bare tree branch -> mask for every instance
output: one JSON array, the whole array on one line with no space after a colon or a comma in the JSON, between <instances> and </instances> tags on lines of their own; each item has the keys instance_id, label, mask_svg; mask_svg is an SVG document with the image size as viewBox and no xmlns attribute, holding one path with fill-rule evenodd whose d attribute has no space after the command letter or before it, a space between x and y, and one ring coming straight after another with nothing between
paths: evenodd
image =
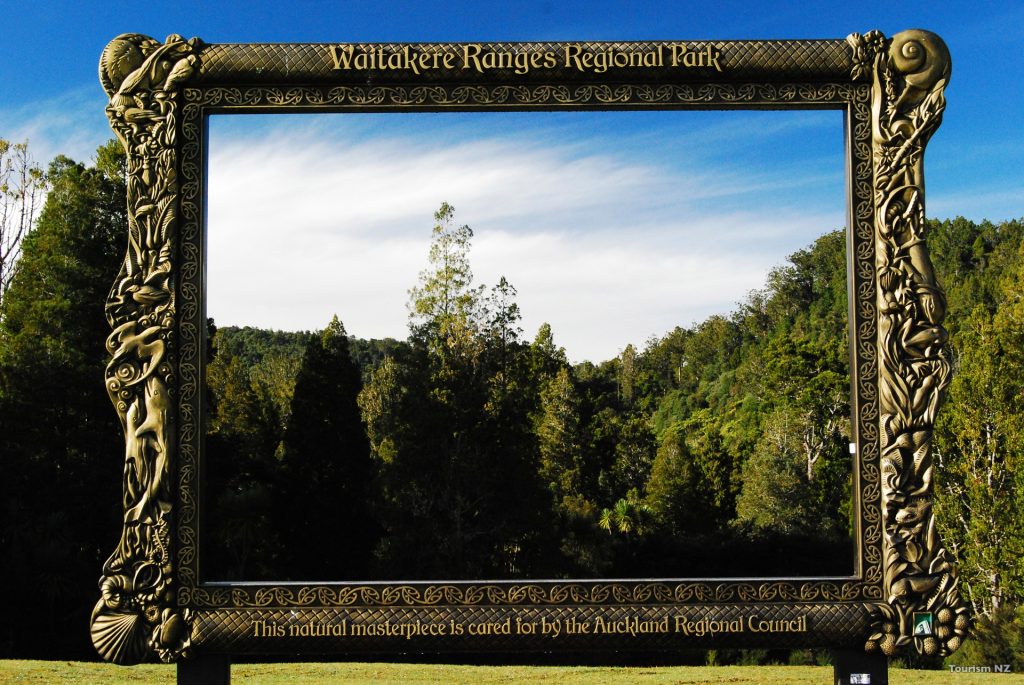
<instances>
[{"instance_id":1,"label":"bare tree branch","mask_svg":"<svg viewBox=\"0 0 1024 685\"><path fill-rule=\"evenodd\" d=\"M5 295L15 274L23 240L32 230L48 188L48 183L45 173L33 160L28 150L27 142L13 144L0 137L0 302Z\"/></svg>"}]
</instances>

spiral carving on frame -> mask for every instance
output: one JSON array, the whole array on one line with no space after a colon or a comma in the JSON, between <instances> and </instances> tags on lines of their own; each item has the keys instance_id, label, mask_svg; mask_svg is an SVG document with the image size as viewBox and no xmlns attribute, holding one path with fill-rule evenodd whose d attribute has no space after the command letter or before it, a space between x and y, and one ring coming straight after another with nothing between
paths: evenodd
<instances>
[{"instance_id":1,"label":"spiral carving on frame","mask_svg":"<svg viewBox=\"0 0 1024 685\"><path fill-rule=\"evenodd\" d=\"M885 551L884 583L887 599L874 607L873 628L865 649L891 655L909 646L926 655L946 655L959 648L970 623L965 602L961 599L953 559L938 537L933 512L933 461L930 447L936 413L952 371L943 346L948 336L942 325L946 308L945 296L937 282L925 243L923 156L926 144L939 125L945 107L944 90L951 73L949 50L936 34L913 29L887 39L877 31L847 38L854 51L853 79L871 79L876 258L879 328L880 438Z\"/></svg>"},{"instance_id":2,"label":"spiral carving on frame","mask_svg":"<svg viewBox=\"0 0 1024 685\"><path fill-rule=\"evenodd\" d=\"M106 304L106 317L113 330L105 343L111 358L105 372L106 388L118 414L125 437L123 484L123 528L117 548L104 564L100 585L101 596L91 615L92 642L103 659L124 665L156 657L168 662L186 654L190 645L190 614L176 609L171 541L175 498L175 413L174 409L176 236L178 221L178 193L176 144L179 90L198 68L198 41L172 35L163 43L139 34L122 34L108 44L101 57L98 76L110 100L106 110L112 128L127 153L128 250Z\"/></svg>"}]
</instances>

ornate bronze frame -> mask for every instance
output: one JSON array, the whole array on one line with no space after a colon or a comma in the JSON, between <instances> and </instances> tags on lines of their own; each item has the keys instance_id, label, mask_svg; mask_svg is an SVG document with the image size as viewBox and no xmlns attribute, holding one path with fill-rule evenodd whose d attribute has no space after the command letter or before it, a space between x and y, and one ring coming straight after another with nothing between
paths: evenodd
<instances>
[{"instance_id":1,"label":"ornate bronze frame","mask_svg":"<svg viewBox=\"0 0 1024 685\"><path fill-rule=\"evenodd\" d=\"M103 659L119 663L187 658L193 650L205 653L335 653L486 650L673 649L704 646L857 647L890 655L909 645L924 654L948 654L959 647L969 624L952 560L935 533L930 442L935 414L951 370L943 350L944 297L934 278L924 241L923 149L942 118L950 54L938 36L915 29L888 39L876 31L839 40L644 43L328 45L206 44L172 35L163 43L134 33L118 36L105 48L99 77L110 99L106 114L128 155L128 252L105 308L111 327L106 384L125 431L123 526L120 544L105 564L91 627L92 640ZM271 584L202 582L198 549L202 460L202 388L205 317L203 273L205 121L213 112L633 109L833 108L846 116L851 355L857 562L854 575L842 578ZM517 627L573 621L607 626L605 632L550 635ZM914 635L914 614L930 617L932 630Z\"/></svg>"}]
</instances>

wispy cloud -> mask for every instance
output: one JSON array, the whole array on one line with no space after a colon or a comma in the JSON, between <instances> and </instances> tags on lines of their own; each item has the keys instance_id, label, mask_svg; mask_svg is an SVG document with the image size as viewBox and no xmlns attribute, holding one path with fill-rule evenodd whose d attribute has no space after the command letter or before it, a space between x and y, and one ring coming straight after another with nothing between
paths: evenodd
<instances>
[{"instance_id":1,"label":"wispy cloud","mask_svg":"<svg viewBox=\"0 0 1024 685\"><path fill-rule=\"evenodd\" d=\"M35 160L44 166L58 154L62 154L78 161L88 162L93 159L96 148L106 140L113 137L104 113L105 98L98 85L94 87L83 87L72 90L55 97L15 107L0 106L0 136L12 142L28 141L30 150Z\"/></svg>"},{"instance_id":2,"label":"wispy cloud","mask_svg":"<svg viewBox=\"0 0 1024 685\"><path fill-rule=\"evenodd\" d=\"M715 144L700 148L690 142L691 155L671 163L654 147L578 144L586 133L554 143L545 132L459 136L441 124L415 131L390 129L382 116L377 127L353 140L293 126L240 139L237 131L214 129L210 168L208 311L222 324L251 324L286 329L320 328L337 312L353 335L405 337L407 292L427 262L432 214L443 200L457 207L457 220L472 225L476 233L472 259L478 280L492 285L504 274L517 288L527 336L546 320L573 359L606 359L626 346L732 308L789 254L842 223L842 179L743 167L728 159L714 159Z\"/></svg>"}]
</instances>

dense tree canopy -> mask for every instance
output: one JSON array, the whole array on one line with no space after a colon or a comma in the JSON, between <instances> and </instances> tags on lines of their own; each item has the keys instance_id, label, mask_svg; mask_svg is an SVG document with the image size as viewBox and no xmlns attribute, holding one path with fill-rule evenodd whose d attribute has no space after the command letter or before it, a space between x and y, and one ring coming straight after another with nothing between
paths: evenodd
<instances>
[{"instance_id":1,"label":"dense tree canopy","mask_svg":"<svg viewBox=\"0 0 1024 685\"><path fill-rule=\"evenodd\" d=\"M437 213L427 266L410 292L407 340L365 340L350 336L336 317L319 332L286 332L210 327L206 461L210 498L204 574L224 578L476 578L847 573L852 563L845 237L835 230L794 254L733 310L624 348L616 358L571 364L557 342L557 324L524 339L514 285L503 279L489 288L474 281L470 263L473 234L445 203ZM91 167L58 157L46 174L52 187L0 308L0 549L2 582L25 591L12 594L0 630L0 655L88 655L84 628L102 561L116 541L122 448L120 427L102 387L108 331L101 309L123 253L126 226L123 157L116 146L104 146ZM958 557L968 598L1005 649L1024 594L1024 424L1020 411L1024 376L1024 232L1019 221L977 224L958 219L930 223L929 246L949 303L950 356L956 371L935 431L939 492L936 509L941 535Z\"/></svg>"},{"instance_id":2,"label":"dense tree canopy","mask_svg":"<svg viewBox=\"0 0 1024 685\"><path fill-rule=\"evenodd\" d=\"M124 449L119 423L104 389L103 370L108 356L103 343L111 331L103 316L103 304L122 257L127 226L122 157L118 147L100 148L97 164L91 168L60 156L50 165L48 176L52 185L35 229L24 238L20 263L0 306L0 502L3 508L0 529L0 582L18 590L8 594L0 631L0 652L42 656L57 652L87 654L85 630L69 631L66 626L85 626L96 594L96 579L103 562L116 543L121 512L100 502L118 502Z\"/></svg>"}]
</instances>

